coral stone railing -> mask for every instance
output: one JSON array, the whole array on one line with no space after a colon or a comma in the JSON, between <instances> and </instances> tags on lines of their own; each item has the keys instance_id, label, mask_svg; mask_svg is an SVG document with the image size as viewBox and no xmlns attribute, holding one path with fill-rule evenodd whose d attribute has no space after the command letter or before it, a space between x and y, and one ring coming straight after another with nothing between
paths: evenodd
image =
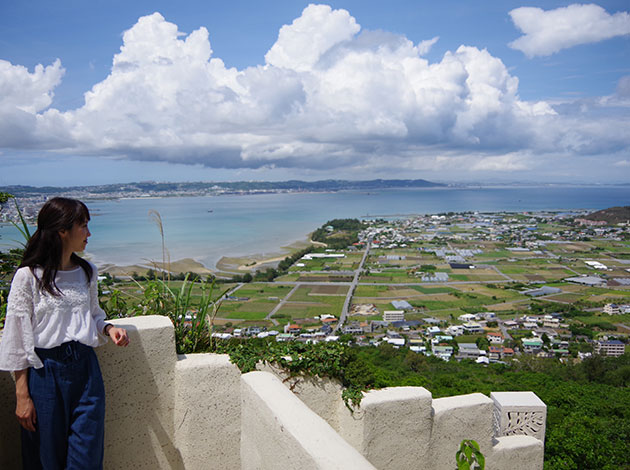
<instances>
[{"instance_id":1,"label":"coral stone railing","mask_svg":"<svg viewBox=\"0 0 630 470\"><path fill-rule=\"evenodd\" d=\"M488 469L542 469L546 406L532 392L496 392L489 397L479 394L433 399L429 391L420 387L396 387L366 393L360 408L351 413L342 401L339 384L316 378L303 379L289 390L281 372L271 368L242 375L225 355L206 354L176 355L173 326L166 317L146 316L114 321L128 329L131 340L129 348L117 348L111 344L97 349L107 391L105 468L164 469L399 469L455 469L455 454L464 438L479 442ZM21 469L18 425L14 419L15 395L11 375L0 371L0 469Z\"/></svg>"}]
</instances>

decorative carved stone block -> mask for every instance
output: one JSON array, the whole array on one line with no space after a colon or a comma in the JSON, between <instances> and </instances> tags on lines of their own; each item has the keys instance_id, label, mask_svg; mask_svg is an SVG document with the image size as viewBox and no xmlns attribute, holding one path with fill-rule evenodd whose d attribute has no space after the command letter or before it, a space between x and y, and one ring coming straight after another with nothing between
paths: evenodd
<instances>
[{"instance_id":1,"label":"decorative carved stone block","mask_svg":"<svg viewBox=\"0 0 630 470\"><path fill-rule=\"evenodd\" d=\"M546 422L546 405L532 392L491 392L491 399L495 402L494 415L495 437L515 435L528 435L544 441Z\"/></svg>"}]
</instances>

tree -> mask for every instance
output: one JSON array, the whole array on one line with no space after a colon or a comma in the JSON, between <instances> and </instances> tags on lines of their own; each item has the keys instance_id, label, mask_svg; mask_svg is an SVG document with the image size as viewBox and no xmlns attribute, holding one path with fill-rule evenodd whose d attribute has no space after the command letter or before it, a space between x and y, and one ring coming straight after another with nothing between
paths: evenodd
<instances>
[{"instance_id":1,"label":"tree","mask_svg":"<svg viewBox=\"0 0 630 470\"><path fill-rule=\"evenodd\" d=\"M484 336L483 336L476 339L476 344L479 349L484 350L488 350L490 344L488 339Z\"/></svg>"}]
</instances>

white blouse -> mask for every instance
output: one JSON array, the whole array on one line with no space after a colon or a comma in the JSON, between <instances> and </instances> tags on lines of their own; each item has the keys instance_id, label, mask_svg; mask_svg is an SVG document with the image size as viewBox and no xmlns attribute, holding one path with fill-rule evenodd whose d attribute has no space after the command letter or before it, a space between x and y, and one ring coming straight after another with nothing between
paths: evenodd
<instances>
[{"instance_id":1,"label":"white blouse","mask_svg":"<svg viewBox=\"0 0 630 470\"><path fill-rule=\"evenodd\" d=\"M102 333L105 323L106 314L98 305L97 278L97 268L91 264L93 272L89 285L84 270L80 267L67 271L58 271L55 280L56 284L63 295L55 296L39 290L36 279L28 266L18 269L13 279L9 295L4 330L0 344L0 370L14 371L29 368L40 368L44 366L34 350L35 347L49 349L70 341L77 341L85 345L95 347L106 343L107 339ZM41 278L43 270L36 267L36 275Z\"/></svg>"}]
</instances>

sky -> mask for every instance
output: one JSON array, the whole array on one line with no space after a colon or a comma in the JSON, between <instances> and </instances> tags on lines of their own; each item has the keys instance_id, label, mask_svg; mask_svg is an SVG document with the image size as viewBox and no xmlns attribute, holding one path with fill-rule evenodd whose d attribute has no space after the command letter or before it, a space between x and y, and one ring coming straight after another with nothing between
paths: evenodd
<instances>
[{"instance_id":1,"label":"sky","mask_svg":"<svg viewBox=\"0 0 630 470\"><path fill-rule=\"evenodd\" d=\"M630 6L627 0L581 4L561 1L463 0L346 0L316 4L298 0L168 1L71 0L0 1L0 185L67 186L149 181L200 181L362 179L424 179L440 182L487 182L630 183Z\"/></svg>"}]
</instances>

